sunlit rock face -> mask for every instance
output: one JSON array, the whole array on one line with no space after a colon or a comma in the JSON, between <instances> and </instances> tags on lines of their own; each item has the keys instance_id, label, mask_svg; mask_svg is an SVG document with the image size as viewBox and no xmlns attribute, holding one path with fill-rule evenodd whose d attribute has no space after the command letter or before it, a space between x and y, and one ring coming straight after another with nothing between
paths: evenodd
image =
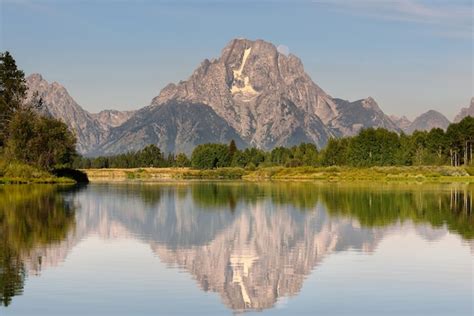
<instances>
[{"instance_id":1,"label":"sunlit rock face","mask_svg":"<svg viewBox=\"0 0 474 316\"><path fill-rule=\"evenodd\" d=\"M360 130L364 128L384 128L393 131L401 131L398 127L380 108L376 101L371 97L368 98L352 102L340 99L334 99L338 114L337 116L328 122L329 127L339 136L353 136L359 133Z\"/></svg>"},{"instance_id":2,"label":"sunlit rock face","mask_svg":"<svg viewBox=\"0 0 474 316\"><path fill-rule=\"evenodd\" d=\"M121 125L129 119L135 112L136 111L128 111L108 110L103 110L98 113L93 113L91 114L93 118L100 122L103 126L107 126L111 128L113 127L117 127Z\"/></svg>"},{"instance_id":3,"label":"sunlit rock face","mask_svg":"<svg viewBox=\"0 0 474 316\"><path fill-rule=\"evenodd\" d=\"M34 95L37 99L41 98L43 102L43 108L39 109L41 114L53 117L62 121L67 124L71 131L76 135L77 141L77 150L83 154L88 154L98 147L108 137L110 128L119 126L131 117L134 111L126 111L106 110L96 114L90 113L82 108L69 94L65 87L56 82L50 83L43 78L40 74L32 74L26 78L26 83L28 87L27 96L27 100L31 101Z\"/></svg>"},{"instance_id":4,"label":"sunlit rock face","mask_svg":"<svg viewBox=\"0 0 474 316\"><path fill-rule=\"evenodd\" d=\"M250 145L265 149L270 149L276 146L289 146L305 142L311 142L323 146L333 133L323 124L336 116L336 106L332 100L322 89L317 86L305 72L301 61L294 55L287 56L278 52L273 44L260 40L234 39L226 46L218 59L204 60L188 80L175 84L171 84L164 88L157 97L153 99L152 105L161 105L173 100L191 103L200 103L208 105L234 129Z\"/></svg>"}]
</instances>

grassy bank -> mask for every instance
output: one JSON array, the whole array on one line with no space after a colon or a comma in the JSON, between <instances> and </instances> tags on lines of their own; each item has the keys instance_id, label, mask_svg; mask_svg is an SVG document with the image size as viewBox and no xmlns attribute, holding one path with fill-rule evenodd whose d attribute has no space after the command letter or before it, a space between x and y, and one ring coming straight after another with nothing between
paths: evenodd
<instances>
[{"instance_id":1,"label":"grassy bank","mask_svg":"<svg viewBox=\"0 0 474 316\"><path fill-rule=\"evenodd\" d=\"M381 167L363 168L341 167L299 167L295 168L275 167L259 168L255 170L247 170L240 168L222 168L210 170L198 170L186 168L150 168L128 169L87 169L83 170L92 182L131 181L161 181L181 179L221 180L230 179L240 179L252 181L263 180L289 180L302 181L306 180L319 181L374 181L397 182L474 182L474 168L439 166L420 166L418 167Z\"/></svg>"},{"instance_id":2,"label":"grassy bank","mask_svg":"<svg viewBox=\"0 0 474 316\"><path fill-rule=\"evenodd\" d=\"M8 163L0 159L0 184L18 184L41 183L51 183L72 184L77 182L69 178L63 177L57 177L50 173L39 169L32 166L16 162L12 162Z\"/></svg>"}]
</instances>

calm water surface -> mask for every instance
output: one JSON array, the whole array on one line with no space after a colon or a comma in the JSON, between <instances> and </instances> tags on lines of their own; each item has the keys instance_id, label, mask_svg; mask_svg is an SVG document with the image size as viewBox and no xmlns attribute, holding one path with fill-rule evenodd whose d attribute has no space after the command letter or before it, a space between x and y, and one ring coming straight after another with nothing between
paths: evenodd
<instances>
[{"instance_id":1,"label":"calm water surface","mask_svg":"<svg viewBox=\"0 0 474 316\"><path fill-rule=\"evenodd\" d=\"M0 186L0 315L223 315L241 313L251 314L306 315L473 315L474 216L472 212L474 185L353 185L297 183L230 183L135 184L95 184L84 187L30 186Z\"/></svg>"}]
</instances>

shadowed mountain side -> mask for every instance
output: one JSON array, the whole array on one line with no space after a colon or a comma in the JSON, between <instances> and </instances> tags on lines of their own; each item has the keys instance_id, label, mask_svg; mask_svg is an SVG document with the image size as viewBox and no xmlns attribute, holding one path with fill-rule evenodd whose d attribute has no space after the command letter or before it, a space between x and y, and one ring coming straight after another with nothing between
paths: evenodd
<instances>
[{"instance_id":1,"label":"shadowed mountain side","mask_svg":"<svg viewBox=\"0 0 474 316\"><path fill-rule=\"evenodd\" d=\"M434 128L440 128L446 130L450 123L450 121L442 114L433 110L431 110L422 114L415 119L404 131L408 134L412 134L415 130L422 131L429 131Z\"/></svg>"},{"instance_id":2,"label":"shadowed mountain side","mask_svg":"<svg viewBox=\"0 0 474 316\"><path fill-rule=\"evenodd\" d=\"M329 126L340 136L355 136L362 128L379 127L385 128L392 131L398 131L400 130L394 122L386 115L384 113L373 98L369 97L369 98L352 102L340 99L333 99L337 106L338 115L334 119L329 122Z\"/></svg>"},{"instance_id":3,"label":"shadowed mountain side","mask_svg":"<svg viewBox=\"0 0 474 316\"><path fill-rule=\"evenodd\" d=\"M203 104L193 104L171 101L158 107L146 107L139 111L126 122L120 126L112 129L107 141L100 146L94 153L105 155L142 149L149 144L156 144L162 151L178 153L183 152L189 155L196 146L203 143L228 143L233 139L240 148L246 147L246 144L232 128L208 106Z\"/></svg>"}]
</instances>

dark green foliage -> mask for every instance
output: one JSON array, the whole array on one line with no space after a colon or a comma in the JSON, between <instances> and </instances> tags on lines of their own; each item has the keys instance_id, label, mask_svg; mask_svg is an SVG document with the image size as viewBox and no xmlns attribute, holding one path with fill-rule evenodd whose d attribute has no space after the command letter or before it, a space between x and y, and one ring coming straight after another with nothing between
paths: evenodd
<instances>
[{"instance_id":1,"label":"dark green foliage","mask_svg":"<svg viewBox=\"0 0 474 316\"><path fill-rule=\"evenodd\" d=\"M237 148L235 141L232 139L229 145L229 150L228 148L229 152L230 158L232 160L234 156L238 149Z\"/></svg>"},{"instance_id":2,"label":"dark green foliage","mask_svg":"<svg viewBox=\"0 0 474 316\"><path fill-rule=\"evenodd\" d=\"M473 163L474 142L474 118L469 116L460 122L456 124L450 124L446 132L447 141L448 141L450 161L452 165L457 166L464 164L464 165L468 165Z\"/></svg>"},{"instance_id":3,"label":"dark green foliage","mask_svg":"<svg viewBox=\"0 0 474 316\"><path fill-rule=\"evenodd\" d=\"M169 154L166 160L165 160L161 151L156 145L151 144L141 150L134 152L130 152L113 156L103 156L94 158L78 157L73 161L73 168L81 169L94 168L129 168L152 167L162 167L177 166L177 159L178 157L183 167L189 165L189 161L184 154L180 154L175 158L173 154Z\"/></svg>"},{"instance_id":4,"label":"dark green foliage","mask_svg":"<svg viewBox=\"0 0 474 316\"><path fill-rule=\"evenodd\" d=\"M88 180L87 174L79 170L68 168L57 168L59 169L55 169L51 172L56 176L59 177L63 177L72 179L76 181L76 183L84 184L89 183L89 178Z\"/></svg>"},{"instance_id":5,"label":"dark green foliage","mask_svg":"<svg viewBox=\"0 0 474 316\"><path fill-rule=\"evenodd\" d=\"M14 112L20 109L23 104L27 89L23 71L17 69L16 62L8 51L0 54L0 147L3 147L8 136L8 125Z\"/></svg>"},{"instance_id":6,"label":"dark green foliage","mask_svg":"<svg viewBox=\"0 0 474 316\"><path fill-rule=\"evenodd\" d=\"M76 155L75 146L76 141L74 135L70 132L65 124L53 118L41 117L30 109L22 110L13 113L9 126L8 131L9 136L6 143L6 153L9 158L29 164L34 165L46 170L51 170L55 167L65 166L70 164Z\"/></svg>"},{"instance_id":7,"label":"dark green foliage","mask_svg":"<svg viewBox=\"0 0 474 316\"><path fill-rule=\"evenodd\" d=\"M152 144L147 146L137 153L138 159L140 166L147 167L158 167L163 166L163 159L161 151L156 145ZM168 160L174 159L172 157L168 157Z\"/></svg>"},{"instance_id":8,"label":"dark green foliage","mask_svg":"<svg viewBox=\"0 0 474 316\"><path fill-rule=\"evenodd\" d=\"M343 138L339 139L331 138L328 143L326 147L322 152L321 157L323 167L324 166L332 166L336 165L340 166L349 164L347 157L350 141L349 143L349 138Z\"/></svg>"},{"instance_id":9,"label":"dark green foliage","mask_svg":"<svg viewBox=\"0 0 474 316\"><path fill-rule=\"evenodd\" d=\"M191 163L194 168L201 169L212 169L220 167L225 167L230 166L231 160L228 146L223 144L203 144L197 146L194 150L191 157Z\"/></svg>"},{"instance_id":10,"label":"dark green foliage","mask_svg":"<svg viewBox=\"0 0 474 316\"><path fill-rule=\"evenodd\" d=\"M183 153L180 153L176 156L175 161L175 165L173 166L180 167L190 167L191 165L191 163L187 156Z\"/></svg>"},{"instance_id":11,"label":"dark green foliage","mask_svg":"<svg viewBox=\"0 0 474 316\"><path fill-rule=\"evenodd\" d=\"M400 141L399 137L395 132L391 132L385 129L380 128L376 129L371 128L363 130L356 136L351 139L348 151L348 161L350 165L359 167L397 165L396 157L400 147Z\"/></svg>"},{"instance_id":12,"label":"dark green foliage","mask_svg":"<svg viewBox=\"0 0 474 316\"><path fill-rule=\"evenodd\" d=\"M309 143L302 143L298 146L296 146L292 148L293 158L294 159L301 162L301 165L310 166L317 166L319 163L319 153L317 148L315 144Z\"/></svg>"},{"instance_id":13,"label":"dark green foliage","mask_svg":"<svg viewBox=\"0 0 474 316\"><path fill-rule=\"evenodd\" d=\"M68 129L66 125L58 120L51 118L39 116L35 110L42 105L42 99L37 100L33 94L33 100L27 104L25 100L27 89L23 71L17 68L15 61L9 52L0 53L0 151L11 161L18 161L44 169L49 171L56 167L62 167L70 165L76 155L75 146L75 137Z\"/></svg>"},{"instance_id":14,"label":"dark green foliage","mask_svg":"<svg viewBox=\"0 0 474 316\"><path fill-rule=\"evenodd\" d=\"M270 160L273 165L284 165L292 158L292 154L290 149L283 147L276 147L271 151L270 156Z\"/></svg>"}]
</instances>

